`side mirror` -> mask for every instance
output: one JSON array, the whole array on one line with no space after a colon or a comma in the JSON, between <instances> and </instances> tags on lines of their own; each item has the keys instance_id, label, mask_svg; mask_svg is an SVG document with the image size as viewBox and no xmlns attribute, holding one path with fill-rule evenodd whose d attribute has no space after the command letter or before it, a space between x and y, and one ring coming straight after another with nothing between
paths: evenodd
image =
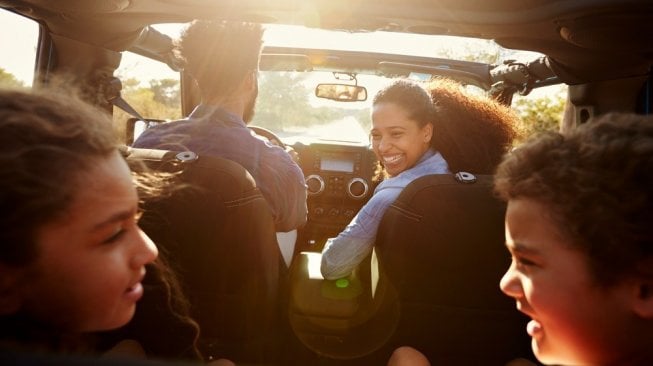
<instances>
[{"instance_id":1,"label":"side mirror","mask_svg":"<svg viewBox=\"0 0 653 366\"><path fill-rule=\"evenodd\" d=\"M127 120L125 132L125 144L130 145L137 139L142 132L151 127L155 125L160 124L167 122L168 121L157 119L141 119L133 117Z\"/></svg>"},{"instance_id":2,"label":"side mirror","mask_svg":"<svg viewBox=\"0 0 653 366\"><path fill-rule=\"evenodd\" d=\"M336 84L318 84L315 90L315 95L319 98L323 98L337 101L348 102L365 101L367 98L367 92L366 88L358 85Z\"/></svg>"}]
</instances>

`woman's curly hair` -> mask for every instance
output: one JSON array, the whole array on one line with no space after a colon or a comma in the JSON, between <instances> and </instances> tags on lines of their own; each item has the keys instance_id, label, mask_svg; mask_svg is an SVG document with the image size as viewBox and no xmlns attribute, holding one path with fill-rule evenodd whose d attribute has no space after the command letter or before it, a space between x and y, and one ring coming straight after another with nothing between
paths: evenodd
<instances>
[{"instance_id":1,"label":"woman's curly hair","mask_svg":"<svg viewBox=\"0 0 653 366\"><path fill-rule=\"evenodd\" d=\"M462 85L450 79L440 78L432 80L427 88L437 111L433 119L434 130L431 146L442 154L449 166L450 171L455 172L464 171L477 174L493 174L502 157L512 147L513 141L519 136L516 127L519 121L518 117L511 109L488 97L474 94L463 89Z\"/></svg>"}]
</instances>

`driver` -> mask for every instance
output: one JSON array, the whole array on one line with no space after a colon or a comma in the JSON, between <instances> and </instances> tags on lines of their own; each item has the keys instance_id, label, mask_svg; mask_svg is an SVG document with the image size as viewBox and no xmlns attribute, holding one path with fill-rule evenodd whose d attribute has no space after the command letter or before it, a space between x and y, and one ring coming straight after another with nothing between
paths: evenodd
<instances>
[{"instance_id":1,"label":"driver","mask_svg":"<svg viewBox=\"0 0 653 366\"><path fill-rule=\"evenodd\" d=\"M307 221L306 187L302 171L287 150L256 137L246 125L252 120L258 91L257 78L259 56L261 51L263 30L259 24L218 21L194 21L183 31L178 44L179 52L186 62L185 70L195 78L200 90L202 103L185 119L159 125L144 131L134 143L133 147L175 150L190 150L198 154L222 157L236 162L249 171L270 206L278 232L289 232L301 226Z\"/></svg>"}]
</instances>

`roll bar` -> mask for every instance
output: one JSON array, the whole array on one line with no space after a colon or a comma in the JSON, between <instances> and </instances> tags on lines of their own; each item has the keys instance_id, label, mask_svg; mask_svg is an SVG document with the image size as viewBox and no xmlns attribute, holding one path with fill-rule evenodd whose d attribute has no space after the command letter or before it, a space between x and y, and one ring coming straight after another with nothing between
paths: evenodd
<instances>
[{"instance_id":1,"label":"roll bar","mask_svg":"<svg viewBox=\"0 0 653 366\"><path fill-rule=\"evenodd\" d=\"M490 70L491 87L490 92L492 96L501 100L507 98L511 99L513 94L517 92L521 95L527 95L535 88L557 84L562 82L552 69L549 60L545 55L532 61L524 63L513 60L507 60L501 65L496 66Z\"/></svg>"}]
</instances>

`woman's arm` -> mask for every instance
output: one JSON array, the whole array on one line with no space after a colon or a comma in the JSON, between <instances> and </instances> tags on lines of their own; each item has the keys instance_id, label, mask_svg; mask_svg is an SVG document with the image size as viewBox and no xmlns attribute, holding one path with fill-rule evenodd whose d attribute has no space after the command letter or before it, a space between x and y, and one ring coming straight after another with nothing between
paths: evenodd
<instances>
[{"instance_id":1,"label":"woman's arm","mask_svg":"<svg viewBox=\"0 0 653 366\"><path fill-rule=\"evenodd\" d=\"M380 221L388 207L394 202L401 192L401 188L390 187L378 190L353 219L350 223L337 237L328 239L322 252L321 272L325 279L336 279L348 276L359 263L371 253Z\"/></svg>"}]
</instances>

